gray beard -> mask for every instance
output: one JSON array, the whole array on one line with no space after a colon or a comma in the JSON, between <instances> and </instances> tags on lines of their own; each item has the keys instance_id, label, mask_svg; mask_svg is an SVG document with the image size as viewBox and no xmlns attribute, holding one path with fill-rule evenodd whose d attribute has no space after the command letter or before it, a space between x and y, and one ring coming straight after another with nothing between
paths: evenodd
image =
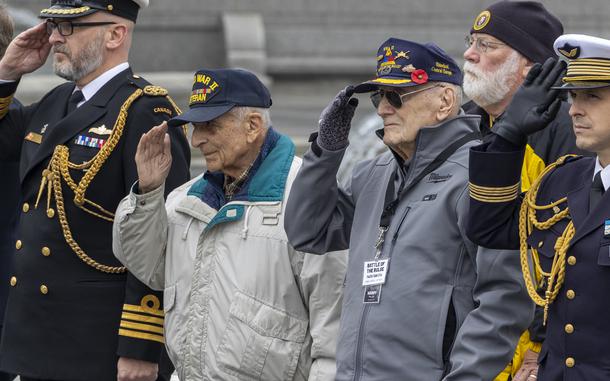
<instances>
[{"instance_id":1,"label":"gray beard","mask_svg":"<svg viewBox=\"0 0 610 381\"><path fill-rule=\"evenodd\" d=\"M494 72L485 72L467 61L464 64L464 78L463 87L464 93L480 107L484 107L501 102L511 90L514 84L517 73L519 69L519 55L516 51Z\"/></svg>"},{"instance_id":2,"label":"gray beard","mask_svg":"<svg viewBox=\"0 0 610 381\"><path fill-rule=\"evenodd\" d=\"M78 56L73 57L72 52L65 46L60 46L54 49L57 52L61 52L67 54L69 60L63 63L59 63L54 59L54 71L56 75L69 81L77 82L97 69L102 65L104 57L103 56L102 47L104 42L101 33L83 49Z\"/></svg>"}]
</instances>

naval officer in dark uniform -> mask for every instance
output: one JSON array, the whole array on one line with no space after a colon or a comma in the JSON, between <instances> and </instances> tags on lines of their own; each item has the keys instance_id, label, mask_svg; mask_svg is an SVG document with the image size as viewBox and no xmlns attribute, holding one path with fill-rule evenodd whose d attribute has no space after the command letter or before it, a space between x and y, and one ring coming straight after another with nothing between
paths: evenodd
<instances>
[{"instance_id":1,"label":"naval officer in dark uniform","mask_svg":"<svg viewBox=\"0 0 610 381\"><path fill-rule=\"evenodd\" d=\"M470 185L471 205L467 233L473 241L488 247L512 249L519 248L526 286L532 299L545 310L547 335L539 357L538 381L610 381L610 329L610 304L607 297L610 291L610 192L605 193L610 183L610 40L582 35L563 35L556 40L554 46L557 54L569 64L564 75L564 62L547 61L543 66L534 67L510 104L505 117L497 124L492 141L472 149L470 159ZM543 128L555 115L561 106L557 96L560 91L567 91L571 101L570 112L578 148L595 153L596 157L565 156L547 168L524 195L519 195L519 179L527 136ZM560 87L553 84L560 78L564 84Z\"/></svg>"},{"instance_id":2,"label":"naval officer in dark uniform","mask_svg":"<svg viewBox=\"0 0 610 381\"><path fill-rule=\"evenodd\" d=\"M135 21L140 7L148 5L148 0L55 0L39 15L46 21L18 35L9 46L0 64L0 161L19 160L22 204L20 220L14 244L16 251L0 351L0 369L22 375L22 380L74 380L85 381L130 380L153 381L157 378L159 360L164 341L162 295L151 291L129 274L113 256L111 242L114 211L138 177L133 157L139 140L143 133L177 114L178 110L164 89L152 85L132 72L127 61ZM37 103L14 110L8 108L20 78L43 65L49 54L53 55L55 73L70 81L51 90ZM174 159L166 192L188 180L189 148L182 130L170 130Z\"/></svg>"}]
</instances>

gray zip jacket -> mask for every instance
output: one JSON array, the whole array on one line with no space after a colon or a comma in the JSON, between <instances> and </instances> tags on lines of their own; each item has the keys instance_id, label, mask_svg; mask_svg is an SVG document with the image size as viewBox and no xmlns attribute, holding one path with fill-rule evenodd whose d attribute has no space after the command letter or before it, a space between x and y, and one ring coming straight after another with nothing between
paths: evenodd
<instances>
[{"instance_id":1,"label":"gray zip jacket","mask_svg":"<svg viewBox=\"0 0 610 381\"><path fill-rule=\"evenodd\" d=\"M345 150L327 151L319 147L307 152L290 194L286 211L285 228L290 242L297 249L320 254L350 248L337 353L337 380L431 381L435 380L486 381L493 380L511 358L518 339L533 317L533 305L524 289L518 255L513 251L501 251L478 248L465 237L464 229L468 203L468 147L478 144L476 140L463 145L439 167L416 184L411 182L449 144L467 134L478 130L479 117L462 115L438 125L423 129L418 133L415 152L404 175L392 151L356 166L349 186L338 188L336 174ZM387 185L391 178L398 184L404 177L406 189L388 228L379 259L390 258L387 276L378 304L364 304L363 270L365 262L373 260Z\"/></svg>"}]
</instances>

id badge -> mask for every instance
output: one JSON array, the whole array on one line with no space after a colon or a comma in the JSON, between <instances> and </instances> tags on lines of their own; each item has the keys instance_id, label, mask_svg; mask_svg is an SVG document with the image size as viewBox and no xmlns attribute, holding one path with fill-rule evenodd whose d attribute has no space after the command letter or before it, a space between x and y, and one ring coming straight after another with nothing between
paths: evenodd
<instances>
[{"instance_id":1,"label":"id badge","mask_svg":"<svg viewBox=\"0 0 610 381\"><path fill-rule=\"evenodd\" d=\"M363 303L366 304L377 304L380 302L380 298L382 286L380 285L370 285L372 286L367 286L365 287Z\"/></svg>"},{"instance_id":2,"label":"id badge","mask_svg":"<svg viewBox=\"0 0 610 381\"><path fill-rule=\"evenodd\" d=\"M606 219L604 223L604 237L610 237L610 220L608 219Z\"/></svg>"},{"instance_id":3,"label":"id badge","mask_svg":"<svg viewBox=\"0 0 610 381\"><path fill-rule=\"evenodd\" d=\"M376 260L364 262L363 275L363 279L362 286L381 285L385 283L388 269L389 265L389 259L379 259L381 260Z\"/></svg>"}]
</instances>

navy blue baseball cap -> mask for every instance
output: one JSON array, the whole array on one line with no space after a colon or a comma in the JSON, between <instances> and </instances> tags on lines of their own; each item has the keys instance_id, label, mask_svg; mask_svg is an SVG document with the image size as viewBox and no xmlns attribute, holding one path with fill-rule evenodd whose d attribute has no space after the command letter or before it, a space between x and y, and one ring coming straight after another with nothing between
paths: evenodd
<instances>
[{"instance_id":1,"label":"navy blue baseball cap","mask_svg":"<svg viewBox=\"0 0 610 381\"><path fill-rule=\"evenodd\" d=\"M184 113L173 118L168 121L169 126L177 126L187 123L201 123L210 121L226 113L234 107L238 106L268 108L272 105L269 89L252 73L242 69L203 69L196 72L189 101L189 110Z\"/></svg>"},{"instance_id":2,"label":"navy blue baseball cap","mask_svg":"<svg viewBox=\"0 0 610 381\"><path fill-rule=\"evenodd\" d=\"M463 75L457 63L439 47L432 43L421 44L411 41L394 38L390 38L380 46L377 55L377 65L376 78L357 85L354 90L357 94L376 90L379 86L406 87L417 86L430 82L447 82L462 86Z\"/></svg>"}]
</instances>

